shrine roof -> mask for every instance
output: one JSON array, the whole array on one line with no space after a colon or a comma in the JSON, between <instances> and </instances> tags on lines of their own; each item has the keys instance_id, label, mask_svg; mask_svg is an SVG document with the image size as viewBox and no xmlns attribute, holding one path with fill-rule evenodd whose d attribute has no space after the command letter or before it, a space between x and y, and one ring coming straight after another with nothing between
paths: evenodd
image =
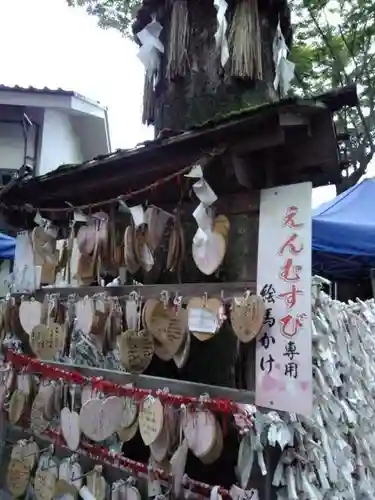
<instances>
[{"instance_id":1,"label":"shrine roof","mask_svg":"<svg viewBox=\"0 0 375 500\"><path fill-rule=\"evenodd\" d=\"M123 194L164 177L198 161L203 156L219 146L226 151L234 150L237 155L245 160L258 161L259 153L263 159L265 150L272 151L279 156L285 182L297 182L301 180L311 180L315 186L335 182L340 172L332 113L346 106L354 107L358 102L356 87L350 86L307 99L289 98L216 117L187 131L175 134L165 130L157 139L140 144L132 149L115 151L109 154L100 156L81 164L65 165L43 176L19 180L1 197L3 204L31 203L34 207L37 199L39 206L66 206L66 201L76 205ZM304 141L313 146L317 157L315 161L303 146ZM289 160L297 164L288 180L289 168L282 165ZM301 137L302 152L296 155L297 147L295 143L297 137ZM237 187L226 184L223 189L234 193ZM261 180L254 185L255 189L263 188ZM305 156L310 156L307 167L304 171ZM320 158L318 152L325 149L325 158ZM305 171L302 176L296 173Z\"/></svg>"}]
</instances>

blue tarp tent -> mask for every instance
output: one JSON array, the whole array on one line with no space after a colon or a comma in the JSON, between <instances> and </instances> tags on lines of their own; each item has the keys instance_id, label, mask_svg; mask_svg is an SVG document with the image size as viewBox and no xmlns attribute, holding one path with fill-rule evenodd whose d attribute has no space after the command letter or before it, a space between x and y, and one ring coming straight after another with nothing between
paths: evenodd
<instances>
[{"instance_id":1,"label":"blue tarp tent","mask_svg":"<svg viewBox=\"0 0 375 500\"><path fill-rule=\"evenodd\" d=\"M312 245L313 251L313 273L322 274L332 278L342 278L347 279L363 277L369 277L371 267L375 267L375 179L366 179L328 202L323 204L313 211L312 227L313 241Z\"/></svg>"},{"instance_id":2,"label":"blue tarp tent","mask_svg":"<svg viewBox=\"0 0 375 500\"><path fill-rule=\"evenodd\" d=\"M15 254L15 248L16 242L15 238L12 237L2 233L0 233L0 259L13 259Z\"/></svg>"}]
</instances>

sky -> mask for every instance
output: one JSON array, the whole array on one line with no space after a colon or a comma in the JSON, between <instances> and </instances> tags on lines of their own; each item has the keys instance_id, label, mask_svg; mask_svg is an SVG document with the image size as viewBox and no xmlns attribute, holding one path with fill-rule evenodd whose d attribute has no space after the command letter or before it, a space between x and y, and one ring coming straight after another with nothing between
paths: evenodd
<instances>
[{"instance_id":1,"label":"sky","mask_svg":"<svg viewBox=\"0 0 375 500\"><path fill-rule=\"evenodd\" d=\"M124 39L120 34L113 30L103 30L98 27L95 18L87 15L84 9L74 9L67 6L65 0L1 0L0 33L0 84L57 88L76 91L107 106L110 126L112 149L128 148L153 137L153 129L141 125L141 114L144 68L137 57L137 47L132 41ZM335 196L335 188L331 186L315 189L313 193L313 208Z\"/></svg>"}]
</instances>

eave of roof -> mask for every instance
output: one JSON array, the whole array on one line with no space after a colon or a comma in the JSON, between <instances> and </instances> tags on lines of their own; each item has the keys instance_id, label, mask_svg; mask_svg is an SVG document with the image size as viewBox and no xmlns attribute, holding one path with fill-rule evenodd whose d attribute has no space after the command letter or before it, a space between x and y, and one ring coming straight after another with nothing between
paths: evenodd
<instances>
[{"instance_id":1,"label":"eave of roof","mask_svg":"<svg viewBox=\"0 0 375 500\"><path fill-rule=\"evenodd\" d=\"M0 84L0 92L14 92L26 94L26 93L37 94L41 94L53 96L61 96L74 97L92 105L105 109L105 108L100 102L90 99L83 95L74 91L60 88L53 89L47 87L39 88L32 86L24 87L16 85L15 86L11 86Z\"/></svg>"},{"instance_id":2,"label":"eave of roof","mask_svg":"<svg viewBox=\"0 0 375 500\"><path fill-rule=\"evenodd\" d=\"M274 119L279 117L279 113L290 112L296 115L324 117L346 105L353 106L358 102L355 87L333 91L310 99L289 98L251 108L213 119L190 130L167 138L160 138L140 144L135 148L127 150L119 150L111 154L99 156L80 165L63 165L52 172L38 178L29 179L19 183L5 197L10 201L17 200L39 199L41 203L45 200L59 203L58 199L72 193L72 187L85 185L85 193L100 190L111 185L126 191L126 187L147 183L147 179L154 180L196 161L199 156L222 144L230 145L245 140L251 133L257 133ZM331 169L325 183L332 182L335 172ZM333 128L331 142L336 142ZM332 168L336 168L334 164L336 160L332 160Z\"/></svg>"}]
</instances>

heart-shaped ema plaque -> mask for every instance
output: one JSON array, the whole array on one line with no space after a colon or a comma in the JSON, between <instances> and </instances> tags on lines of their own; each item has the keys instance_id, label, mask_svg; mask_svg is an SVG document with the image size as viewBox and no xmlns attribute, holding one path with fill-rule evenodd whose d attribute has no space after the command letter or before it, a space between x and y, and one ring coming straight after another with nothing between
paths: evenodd
<instances>
[{"instance_id":1,"label":"heart-shaped ema plaque","mask_svg":"<svg viewBox=\"0 0 375 500\"><path fill-rule=\"evenodd\" d=\"M249 342L255 338L261 330L263 325L266 310L264 302L262 298L256 295L250 295L249 297L241 298L234 298L231 311L230 320L234 332L240 341L245 343Z\"/></svg>"},{"instance_id":2,"label":"heart-shaped ema plaque","mask_svg":"<svg viewBox=\"0 0 375 500\"><path fill-rule=\"evenodd\" d=\"M31 470L35 467L37 460L39 456L39 448L36 442L31 439L26 442L22 440L17 443L12 449L11 454L11 459L26 462Z\"/></svg>"},{"instance_id":3,"label":"heart-shaped ema plaque","mask_svg":"<svg viewBox=\"0 0 375 500\"><path fill-rule=\"evenodd\" d=\"M146 328L140 331L128 330L122 333L118 341L118 345L120 353L120 359L126 370L132 373L141 373L150 365L154 351L154 343L152 335Z\"/></svg>"},{"instance_id":4,"label":"heart-shaped ema plaque","mask_svg":"<svg viewBox=\"0 0 375 500\"><path fill-rule=\"evenodd\" d=\"M188 327L190 331L198 340L203 341L211 339L219 330L223 321L223 304L219 299L213 298L205 298L193 297L189 302L187 307L188 317Z\"/></svg>"},{"instance_id":5,"label":"heart-shaped ema plaque","mask_svg":"<svg viewBox=\"0 0 375 500\"><path fill-rule=\"evenodd\" d=\"M96 500L105 500L106 496L107 484L103 476L95 469L88 473L86 477L87 483L87 487L90 492Z\"/></svg>"},{"instance_id":6,"label":"heart-shaped ema plaque","mask_svg":"<svg viewBox=\"0 0 375 500\"><path fill-rule=\"evenodd\" d=\"M92 325L94 320L94 316L95 310L93 301L90 297L86 297L83 299L78 301L75 306L76 322L76 329L83 332L83 334L88 335L91 331Z\"/></svg>"},{"instance_id":7,"label":"heart-shaped ema plaque","mask_svg":"<svg viewBox=\"0 0 375 500\"><path fill-rule=\"evenodd\" d=\"M128 428L132 426L136 420L138 415L138 409L136 401L133 398L127 397L121 398L123 406L122 415L120 424L119 428Z\"/></svg>"},{"instance_id":8,"label":"heart-shaped ema plaque","mask_svg":"<svg viewBox=\"0 0 375 500\"><path fill-rule=\"evenodd\" d=\"M148 397L142 402L139 414L139 428L141 436L146 446L148 446L157 440L163 430L164 418L164 412L162 404L158 398Z\"/></svg>"},{"instance_id":9,"label":"heart-shaped ema plaque","mask_svg":"<svg viewBox=\"0 0 375 500\"><path fill-rule=\"evenodd\" d=\"M33 433L37 434L41 434L47 429L49 425L49 421L44 418L45 398L44 400L43 394L38 393L33 402L31 410L30 419L30 426Z\"/></svg>"},{"instance_id":10,"label":"heart-shaped ema plaque","mask_svg":"<svg viewBox=\"0 0 375 500\"><path fill-rule=\"evenodd\" d=\"M122 427L118 429L116 431L120 441L123 442L128 442L132 440L136 435L139 428L139 423L137 418L134 423L129 427Z\"/></svg>"},{"instance_id":11,"label":"heart-shaped ema plaque","mask_svg":"<svg viewBox=\"0 0 375 500\"><path fill-rule=\"evenodd\" d=\"M30 345L33 352L39 359L46 360L53 360L56 355L61 351L64 345L65 341L64 331L62 326L56 323L53 323L49 326L41 324L34 327L30 337Z\"/></svg>"},{"instance_id":12,"label":"heart-shaped ema plaque","mask_svg":"<svg viewBox=\"0 0 375 500\"><path fill-rule=\"evenodd\" d=\"M187 412L184 417L183 424L183 430L190 449L198 458L206 456L213 450L217 436L216 420L213 414L207 410L199 410L194 412Z\"/></svg>"},{"instance_id":13,"label":"heart-shaped ema plaque","mask_svg":"<svg viewBox=\"0 0 375 500\"><path fill-rule=\"evenodd\" d=\"M224 238L226 242L228 241L228 237L230 228L230 223L228 218L224 215L219 215L215 217L213 224L212 231L216 233L221 234Z\"/></svg>"},{"instance_id":14,"label":"heart-shaped ema plaque","mask_svg":"<svg viewBox=\"0 0 375 500\"><path fill-rule=\"evenodd\" d=\"M19 318L21 325L23 329L27 334L31 335L33 328L41 323L42 313L42 305L39 301L33 300L23 300L20 305L19 310Z\"/></svg>"},{"instance_id":15,"label":"heart-shaped ema plaque","mask_svg":"<svg viewBox=\"0 0 375 500\"><path fill-rule=\"evenodd\" d=\"M193 239L192 251L193 259L198 269L205 275L212 275L220 266L224 258L226 251L226 243L224 238L221 234L214 232L209 232L205 237Z\"/></svg>"},{"instance_id":16,"label":"heart-shaped ema plaque","mask_svg":"<svg viewBox=\"0 0 375 500\"><path fill-rule=\"evenodd\" d=\"M60 419L61 431L64 438L68 447L72 451L76 451L79 446L81 434L80 425L80 419L78 413L73 411L66 407L61 410Z\"/></svg>"},{"instance_id":17,"label":"heart-shaped ema plaque","mask_svg":"<svg viewBox=\"0 0 375 500\"><path fill-rule=\"evenodd\" d=\"M27 400L27 396L20 390L16 389L13 393L10 400L9 407L9 420L11 424L15 425L19 420L25 408Z\"/></svg>"},{"instance_id":18,"label":"heart-shaped ema plaque","mask_svg":"<svg viewBox=\"0 0 375 500\"><path fill-rule=\"evenodd\" d=\"M78 462L72 462L69 458L61 461L59 468L59 479L56 484L55 494L59 499L61 495L67 494L72 495L74 499L77 498L78 491L79 491L83 483L83 472L81 467ZM67 499L72 500L70 496Z\"/></svg>"},{"instance_id":19,"label":"heart-shaped ema plaque","mask_svg":"<svg viewBox=\"0 0 375 500\"><path fill-rule=\"evenodd\" d=\"M27 462L23 462L18 460L11 459L8 466L6 477L6 484L9 491L15 499L23 496L28 486L30 477L30 470Z\"/></svg>"},{"instance_id":20,"label":"heart-shaped ema plaque","mask_svg":"<svg viewBox=\"0 0 375 500\"><path fill-rule=\"evenodd\" d=\"M54 469L46 469L38 468L35 474L34 485L34 492L37 500L50 500L54 497L57 479L57 471Z\"/></svg>"},{"instance_id":21,"label":"heart-shaped ema plaque","mask_svg":"<svg viewBox=\"0 0 375 500\"><path fill-rule=\"evenodd\" d=\"M79 418L80 422L80 426L83 432L86 436L94 441L99 442L106 440L120 427L123 414L123 404L122 399L115 396L111 396L103 400L98 398L93 398L85 402L81 409Z\"/></svg>"}]
</instances>

